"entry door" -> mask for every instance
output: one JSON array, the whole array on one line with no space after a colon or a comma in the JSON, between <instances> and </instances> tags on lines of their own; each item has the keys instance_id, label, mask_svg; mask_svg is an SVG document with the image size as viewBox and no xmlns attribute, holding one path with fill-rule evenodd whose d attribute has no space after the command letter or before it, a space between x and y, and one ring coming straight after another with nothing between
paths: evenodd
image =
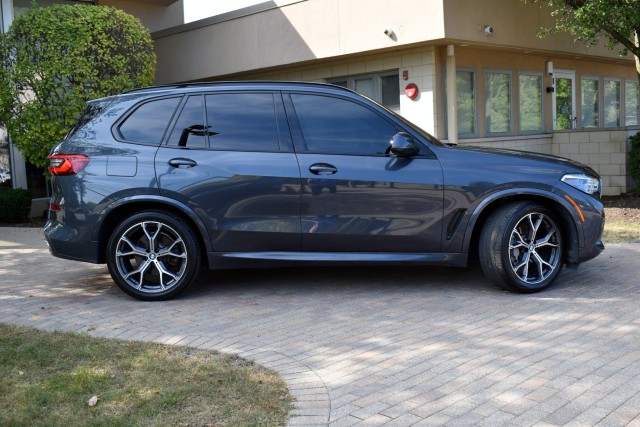
<instances>
[{"instance_id":1,"label":"entry door","mask_svg":"<svg viewBox=\"0 0 640 427\"><path fill-rule=\"evenodd\" d=\"M576 107L575 84L575 71L555 71L554 76L553 109L554 113L553 124L554 122L554 130L560 130L575 129L577 117Z\"/></svg>"}]
</instances>

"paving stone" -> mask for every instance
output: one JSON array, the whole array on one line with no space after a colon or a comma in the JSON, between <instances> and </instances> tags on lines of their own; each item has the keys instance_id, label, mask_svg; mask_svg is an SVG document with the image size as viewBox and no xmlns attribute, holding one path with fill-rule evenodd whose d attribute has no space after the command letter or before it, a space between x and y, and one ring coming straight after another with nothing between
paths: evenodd
<instances>
[{"instance_id":1,"label":"paving stone","mask_svg":"<svg viewBox=\"0 0 640 427\"><path fill-rule=\"evenodd\" d=\"M610 244L601 256L580 266L578 270L564 270L554 287L540 294L519 295L502 292L489 284L476 263L467 269L416 267L320 268L203 272L189 290L174 300L157 303L139 302L125 295L112 282L105 267L51 258L43 242L41 230L0 227L0 321L50 330L78 331L101 337L169 343L238 354L281 373L296 401L289 425L489 426L602 425L640 425L640 313L638 306L640 287L637 265L640 254L640 244Z\"/></svg>"}]
</instances>

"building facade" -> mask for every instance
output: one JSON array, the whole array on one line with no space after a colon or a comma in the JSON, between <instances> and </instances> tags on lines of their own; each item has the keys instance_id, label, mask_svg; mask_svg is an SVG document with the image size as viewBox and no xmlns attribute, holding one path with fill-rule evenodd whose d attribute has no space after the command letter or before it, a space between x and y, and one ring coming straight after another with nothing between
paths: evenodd
<instances>
[{"instance_id":1,"label":"building facade","mask_svg":"<svg viewBox=\"0 0 640 427\"><path fill-rule=\"evenodd\" d=\"M184 15L173 14L173 20L192 20L201 11L202 19L163 28L142 10L133 11L152 29L158 57L157 83L243 79L293 80L327 82L347 86L386 105L441 139L457 144L518 149L565 156L590 165L602 175L604 195L617 195L631 190L633 183L627 173L628 136L640 131L639 86L633 59L601 47L588 48L567 35L538 38L538 30L553 23L549 11L519 0L334 0L220 1L209 7L189 7L194 0L153 2L155 8L182 10ZM127 9L127 1L110 0L98 2Z\"/></svg>"},{"instance_id":2,"label":"building facade","mask_svg":"<svg viewBox=\"0 0 640 427\"><path fill-rule=\"evenodd\" d=\"M602 176L604 195L616 195L633 189L627 170L628 136L640 131L639 86L633 59L601 47L589 48L566 35L538 38L538 29L553 23L549 11L519 0L223 0L198 4L196 0L98 0L97 4L114 6L135 15L151 30L158 58L157 83L250 79L288 80L326 82L346 86L375 99L441 139L463 145L519 149L569 157L594 167Z\"/></svg>"}]
</instances>

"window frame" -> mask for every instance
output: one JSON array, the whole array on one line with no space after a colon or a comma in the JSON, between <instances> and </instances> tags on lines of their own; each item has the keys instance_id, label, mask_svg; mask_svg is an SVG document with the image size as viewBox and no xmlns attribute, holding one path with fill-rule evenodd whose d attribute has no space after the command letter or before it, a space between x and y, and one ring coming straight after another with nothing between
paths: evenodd
<instances>
[{"instance_id":1,"label":"window frame","mask_svg":"<svg viewBox=\"0 0 640 427\"><path fill-rule=\"evenodd\" d=\"M177 116L177 112L182 110L186 98L182 92L178 94L174 94L162 96L146 98L134 103L131 107L129 107L123 115L112 125L111 130L112 135L116 141L124 143L151 146L160 146L165 145L170 129L172 130ZM126 139L119 129L136 111L145 104L166 99L171 99L173 98L177 98L178 102L168 122L160 141L156 143L137 141Z\"/></svg>"},{"instance_id":2,"label":"window frame","mask_svg":"<svg viewBox=\"0 0 640 427\"><path fill-rule=\"evenodd\" d=\"M514 97L513 70L493 69L485 68L483 71L483 78L484 82L483 91L484 113L485 119L484 117L485 134L487 137L502 136L507 136L514 135ZM491 132L490 130L487 103L489 74L504 74L509 75L509 80L510 84L509 91L509 115L510 113L509 122L509 131L503 132Z\"/></svg>"},{"instance_id":3,"label":"window frame","mask_svg":"<svg viewBox=\"0 0 640 427\"><path fill-rule=\"evenodd\" d=\"M346 88L356 92L355 85L355 81L366 78L373 78L373 86L375 97L370 99L380 104L393 111L399 112L401 108L401 97L400 84L398 87L398 104L390 105L383 104L382 93L382 77L397 76L400 82L401 80L399 68L393 70L385 71L377 73L361 74L325 79L327 83L345 87L337 84L346 81L347 85Z\"/></svg>"},{"instance_id":4,"label":"window frame","mask_svg":"<svg viewBox=\"0 0 640 427\"><path fill-rule=\"evenodd\" d=\"M362 157L389 157L389 154L381 153L368 153L346 152L339 153L330 151L317 151L309 149L305 138L303 129L293 100L292 95L300 95L330 98L352 103L368 110L389 124L394 130L394 134L403 130L396 122L369 105L352 98L331 94L316 92L304 92L292 91L283 93L291 132L294 142L295 152L302 154L307 154L332 155ZM416 141L416 145L420 147L420 153L417 157L425 154L421 144Z\"/></svg>"},{"instance_id":5,"label":"window frame","mask_svg":"<svg viewBox=\"0 0 640 427\"><path fill-rule=\"evenodd\" d=\"M463 139L467 139L476 138L479 136L478 103L478 71L476 68L462 67L456 67L456 82L457 84L457 76L458 72L467 72L471 73L472 77L473 87L473 125L474 133L460 133L460 128L461 127L457 126L458 132L458 138ZM459 94L456 84L456 114L458 111L457 98ZM459 118L459 113L455 115Z\"/></svg>"},{"instance_id":6,"label":"window frame","mask_svg":"<svg viewBox=\"0 0 640 427\"><path fill-rule=\"evenodd\" d=\"M519 135L529 135L544 134L546 127L546 114L544 98L545 89L544 78L544 73L527 71L522 71L518 73L518 130ZM522 76L536 77L540 77L540 102L541 106L540 110L541 118L541 128L536 130L523 130L521 116L522 111L521 106L522 94L520 84Z\"/></svg>"},{"instance_id":7,"label":"window frame","mask_svg":"<svg viewBox=\"0 0 640 427\"><path fill-rule=\"evenodd\" d=\"M624 79L623 81L624 83L622 92L623 96L624 114L621 114L621 126L627 127L631 126L635 127L640 125L640 82L636 79ZM638 105L636 107L636 124L631 124L631 125L627 123L627 84L635 84L638 91L638 95L636 101Z\"/></svg>"},{"instance_id":8,"label":"window frame","mask_svg":"<svg viewBox=\"0 0 640 427\"><path fill-rule=\"evenodd\" d=\"M614 128L618 128L623 126L623 108L622 108L624 100L623 93L624 87L623 89L622 79L618 78L608 77L603 77L602 98L602 105L603 103L602 112L602 128L610 129ZM606 102L606 88L607 82L618 82L618 124L614 126L607 126L606 119L606 111L607 107Z\"/></svg>"},{"instance_id":9,"label":"window frame","mask_svg":"<svg viewBox=\"0 0 640 427\"><path fill-rule=\"evenodd\" d=\"M603 121L602 116L602 94L603 88L601 84L600 85L601 79L599 76L580 76L580 125L579 129L599 129L603 127L602 124ZM596 92L597 96L597 102L598 104L597 109L598 119L595 127L586 127L583 120L585 111L584 106L584 93L583 82L588 80L591 81L595 81L599 84Z\"/></svg>"}]
</instances>

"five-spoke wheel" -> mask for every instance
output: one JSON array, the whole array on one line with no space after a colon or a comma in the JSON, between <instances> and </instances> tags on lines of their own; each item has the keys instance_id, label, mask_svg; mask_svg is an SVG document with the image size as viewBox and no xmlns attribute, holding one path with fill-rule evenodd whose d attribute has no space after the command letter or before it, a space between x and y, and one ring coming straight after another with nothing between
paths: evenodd
<instances>
[{"instance_id":1,"label":"five-spoke wheel","mask_svg":"<svg viewBox=\"0 0 640 427\"><path fill-rule=\"evenodd\" d=\"M179 219L165 212L142 212L121 222L109 240L108 249L108 267L111 275L118 286L129 294L137 298L147 300L159 300L169 298L184 290L194 279L200 267L199 247L190 228Z\"/></svg>"}]
</instances>

